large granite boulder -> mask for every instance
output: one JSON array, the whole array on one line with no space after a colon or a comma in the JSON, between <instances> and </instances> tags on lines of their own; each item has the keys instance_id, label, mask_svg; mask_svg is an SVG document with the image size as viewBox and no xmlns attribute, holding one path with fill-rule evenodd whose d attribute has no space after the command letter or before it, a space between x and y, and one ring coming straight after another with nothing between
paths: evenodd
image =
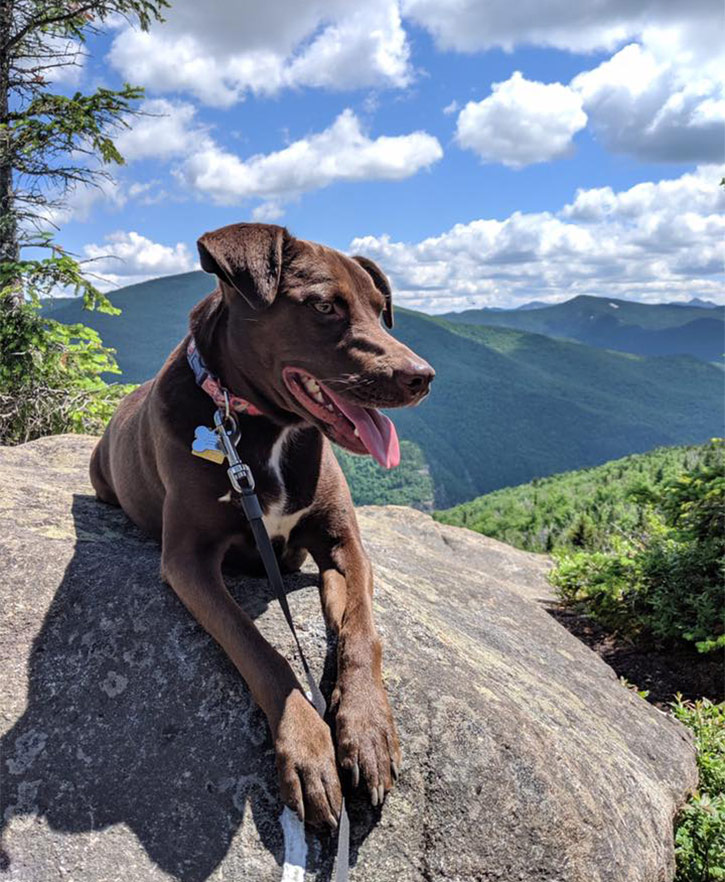
<instances>
[{"instance_id":1,"label":"large granite boulder","mask_svg":"<svg viewBox=\"0 0 725 882\"><path fill-rule=\"evenodd\" d=\"M95 502L85 473L94 439L66 435L0 451L1 678L3 848L0 877L17 882L155 882L159 880L256 882L330 880L335 841L307 836L282 812L265 722L231 665L159 579L159 550L114 509ZM403 508L368 508L358 511L364 537L376 568L376 618L385 641L385 671L404 751L404 770L381 812L352 798L352 879L397 882L500 880L504 882L664 882L673 872L672 819L696 781L693 747L683 727L620 685L610 668L552 619L540 602L548 596L545 559L434 521L424 514ZM320 614L314 570L308 567L289 581L290 601L307 654L329 690L335 657ZM271 641L293 659L292 638L264 580L231 580L232 590Z\"/></svg>"}]
</instances>

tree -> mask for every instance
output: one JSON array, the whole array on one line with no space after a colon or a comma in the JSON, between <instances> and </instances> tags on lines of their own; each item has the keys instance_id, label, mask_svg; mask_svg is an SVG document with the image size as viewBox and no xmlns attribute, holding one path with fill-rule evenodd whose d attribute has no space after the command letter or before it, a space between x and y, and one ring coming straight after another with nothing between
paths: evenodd
<instances>
[{"instance_id":1,"label":"tree","mask_svg":"<svg viewBox=\"0 0 725 882\"><path fill-rule=\"evenodd\" d=\"M91 308L113 311L111 304L95 286L79 262L54 241L53 212L66 205L70 192L77 186L98 186L111 176L107 167L124 163L112 137L124 125L144 90L126 83L120 91L99 88L89 94L78 92L70 96L52 91L54 74L82 63L86 38L100 32L110 16L121 16L145 29L160 17L167 0L0 0L0 442L21 441L51 431L93 427L105 415L113 395L99 374L116 369L111 352L103 347L96 333L82 325L66 326L42 316L37 307L41 297L57 287L72 289Z\"/></svg>"}]
</instances>

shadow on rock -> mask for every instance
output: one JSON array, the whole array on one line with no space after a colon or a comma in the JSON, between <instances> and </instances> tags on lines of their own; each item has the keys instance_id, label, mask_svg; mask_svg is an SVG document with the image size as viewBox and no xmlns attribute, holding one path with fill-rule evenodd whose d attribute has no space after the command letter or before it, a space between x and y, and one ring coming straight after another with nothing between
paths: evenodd
<instances>
[{"instance_id":1,"label":"shadow on rock","mask_svg":"<svg viewBox=\"0 0 725 882\"><path fill-rule=\"evenodd\" d=\"M234 667L159 579L159 548L128 525L123 514L84 495L75 495L73 509L78 543L30 653L27 709L2 741L4 782L0 807L2 828L16 815L41 815L52 829L70 833L93 831L123 822L133 831L151 859L164 871L183 882L205 881L224 858L246 814L251 814L258 842L282 864L284 847L278 820L281 812L272 745L265 719ZM234 594L253 618L263 614L272 599L266 580L237 580ZM312 847L322 860L322 878L328 877L334 842L322 840ZM376 819L356 811L355 843L360 844ZM286 578L289 592L316 584L316 577L304 573ZM325 670L328 696L334 676L334 641L329 639ZM7 869L14 857L11 850L0 869Z\"/></svg>"}]
</instances>

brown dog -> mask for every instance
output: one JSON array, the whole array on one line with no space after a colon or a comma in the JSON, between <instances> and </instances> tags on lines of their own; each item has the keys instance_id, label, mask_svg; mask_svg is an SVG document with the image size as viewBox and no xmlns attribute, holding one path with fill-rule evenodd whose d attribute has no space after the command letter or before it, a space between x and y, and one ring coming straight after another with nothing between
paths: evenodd
<instances>
[{"instance_id":1,"label":"brown dog","mask_svg":"<svg viewBox=\"0 0 725 882\"><path fill-rule=\"evenodd\" d=\"M327 438L356 453L371 453L382 465L394 466L399 458L397 437L390 421L374 408L413 405L426 395L434 373L430 366L381 328L381 317L392 326L391 292L385 276L371 260L347 257L327 247L293 238L280 226L238 223L204 235L198 242L202 268L218 277L219 285L191 313L191 332L204 363L229 391L254 406L238 418L241 434L240 452L255 476L265 523L284 569L297 569L308 551L320 569L323 614L338 636L338 673L333 698L338 759L356 784L362 777L374 805L381 803L397 772L401 753L381 674L381 647L372 615L372 569L361 542L350 493ZM283 800L312 824L336 824L342 802L331 732L308 701L289 664L262 636L229 594L222 579L222 561L233 557L251 572L259 572L259 561L248 525L231 495L225 468L189 453L196 426L213 426L214 402L198 384L187 360L188 337L172 353L158 375L124 399L93 453L90 476L99 499L120 506L138 526L162 540L162 575L200 623L228 653L266 715L272 731Z\"/></svg>"}]
</instances>

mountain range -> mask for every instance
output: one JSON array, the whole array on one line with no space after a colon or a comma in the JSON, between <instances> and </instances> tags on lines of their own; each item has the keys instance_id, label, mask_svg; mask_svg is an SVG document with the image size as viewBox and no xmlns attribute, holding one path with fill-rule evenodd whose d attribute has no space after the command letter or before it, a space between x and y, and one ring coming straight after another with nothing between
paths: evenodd
<instances>
[{"instance_id":1,"label":"mountain range","mask_svg":"<svg viewBox=\"0 0 725 882\"><path fill-rule=\"evenodd\" d=\"M486 492L564 470L592 465L657 446L700 442L723 432L722 370L688 355L653 358L607 350L524 330L462 322L460 313L454 321L398 308L395 335L431 362L438 371L431 396L419 407L391 412L402 438L417 443L433 481L436 506L452 505ZM83 311L78 300L55 301L46 306L50 315L63 322L83 322L97 329L107 345L115 347L124 382L139 382L154 375L172 348L186 334L189 309L215 285L212 277L198 271L154 280L115 291L110 298L123 312L115 317ZM678 326L668 314L660 320L658 330L676 330ZM683 314L688 325L687 309L663 306L644 308ZM522 316L538 316L556 307L520 312Z\"/></svg>"},{"instance_id":2,"label":"mountain range","mask_svg":"<svg viewBox=\"0 0 725 882\"><path fill-rule=\"evenodd\" d=\"M582 295L564 302L550 305L535 302L510 310L473 309L443 315L450 321L512 328L580 342L591 346L644 355L689 354L703 361L719 361L725 352L725 307L692 301L688 304L647 304L631 301Z\"/></svg>"}]
</instances>

